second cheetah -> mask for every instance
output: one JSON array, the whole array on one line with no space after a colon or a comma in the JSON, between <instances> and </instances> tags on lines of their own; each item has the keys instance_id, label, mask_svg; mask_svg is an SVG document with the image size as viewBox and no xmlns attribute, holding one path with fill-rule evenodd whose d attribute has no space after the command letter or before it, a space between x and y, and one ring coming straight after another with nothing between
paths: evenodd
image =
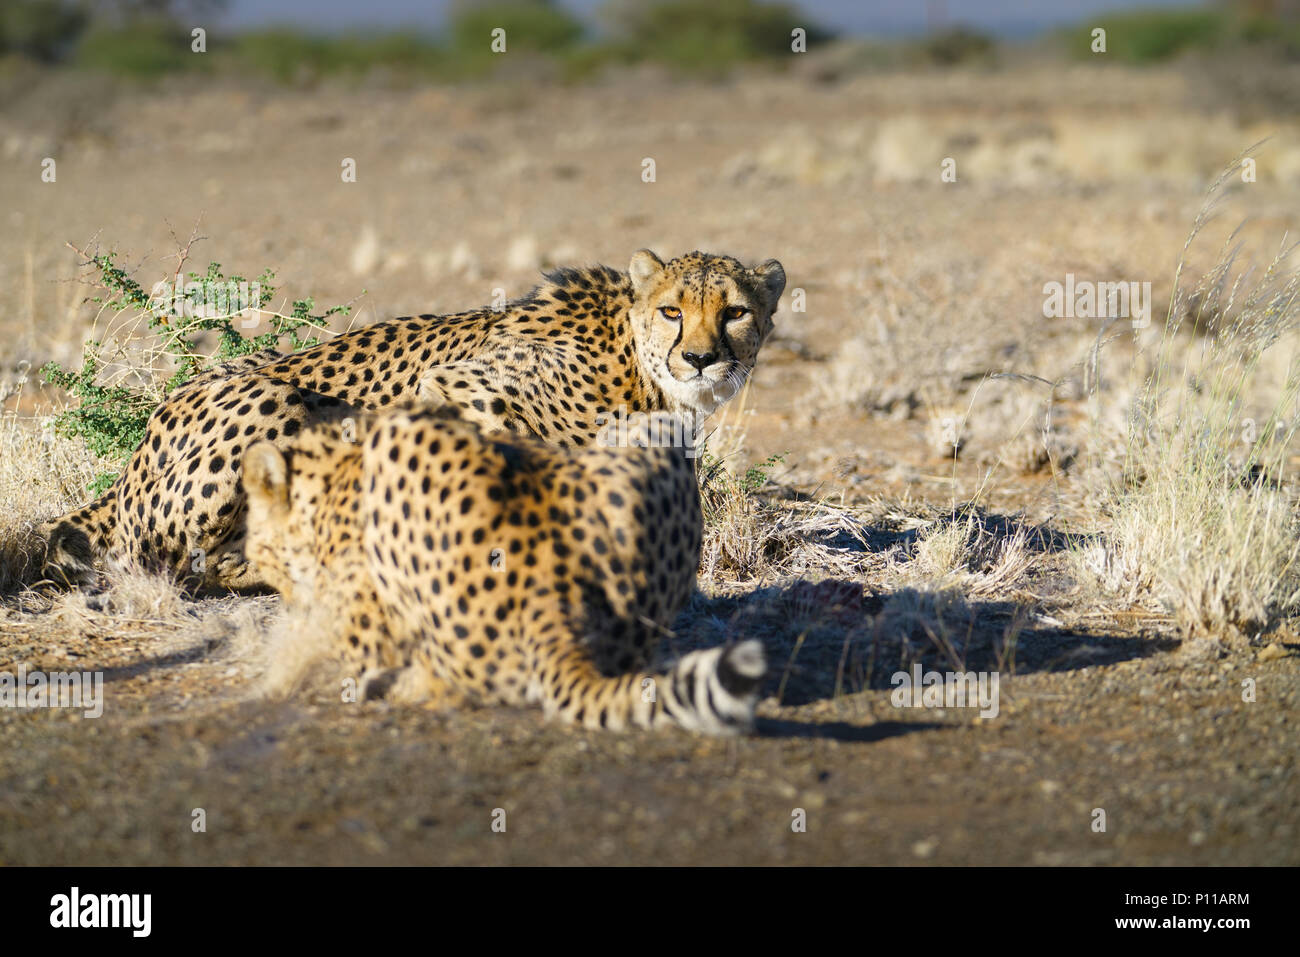
<instances>
[{"instance_id":1,"label":"second cheetah","mask_svg":"<svg viewBox=\"0 0 1300 957\"><path fill-rule=\"evenodd\" d=\"M655 423L632 436L641 447L566 450L525 438L485 435L450 407L435 411L382 413L352 440L335 424L311 428L286 448L264 441L248 447L242 479L248 499L248 557L259 573L283 594L288 605L325 623L325 640L360 684L361 693L450 705L462 702L517 705L540 702L548 716L594 728L675 727L722 736L750 731L765 661L757 640L690 653L666 670L648 671L658 641L693 592L701 539L701 516L693 466L681 444L658 443Z\"/></svg>"}]
</instances>

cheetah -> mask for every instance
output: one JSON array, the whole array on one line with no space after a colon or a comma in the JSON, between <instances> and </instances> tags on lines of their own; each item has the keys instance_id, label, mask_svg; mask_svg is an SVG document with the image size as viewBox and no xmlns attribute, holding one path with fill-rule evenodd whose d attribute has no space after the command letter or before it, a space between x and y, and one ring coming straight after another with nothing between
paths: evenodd
<instances>
[{"instance_id":1,"label":"cheetah","mask_svg":"<svg viewBox=\"0 0 1300 957\"><path fill-rule=\"evenodd\" d=\"M485 434L453 405L434 410L392 410L359 423L352 435L336 424L315 425L287 446L264 440L248 446L241 479L248 500L248 559L303 621L322 622L322 641L357 683L358 695L450 707L465 704L542 705L546 716L586 727L612 729L678 727L706 734L729 735L752 730L756 693L766 670L762 647L756 639L688 654L665 671L648 671L660 634L668 628L694 590L703 525L692 463L685 448L660 440L666 433L643 424L626 447L563 448L525 437Z\"/></svg>"},{"instance_id":2,"label":"cheetah","mask_svg":"<svg viewBox=\"0 0 1300 957\"><path fill-rule=\"evenodd\" d=\"M496 309L392 319L355 330L294 354L263 353L219 367L170 394L148 421L145 437L116 481L99 499L46 525L46 578L76 584L93 580L96 564L105 561L172 573L187 587L250 590L265 586L244 559L245 507L238 477L243 454L255 440L290 444L308 425L411 404L455 404L480 428L538 438L563 447L591 446L613 415L667 410L698 422L735 394L754 367L787 279L776 259L749 269L731 257L693 252L665 263L649 249L634 254L627 273L603 266L559 269L528 295Z\"/></svg>"}]
</instances>

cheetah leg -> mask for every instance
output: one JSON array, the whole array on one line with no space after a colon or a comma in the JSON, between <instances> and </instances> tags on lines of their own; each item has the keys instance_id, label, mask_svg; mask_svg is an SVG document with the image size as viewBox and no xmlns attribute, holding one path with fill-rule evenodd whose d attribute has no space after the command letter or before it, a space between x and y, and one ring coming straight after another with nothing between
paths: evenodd
<instances>
[{"instance_id":1,"label":"cheetah leg","mask_svg":"<svg viewBox=\"0 0 1300 957\"><path fill-rule=\"evenodd\" d=\"M400 703L419 704L431 709L455 708L464 705L469 700L450 683L439 678L431 661L419 654L413 654L416 645L403 633L395 634L379 605L373 584L364 572L352 571L345 574L337 586L352 595L335 620L343 623L333 641L345 674L357 676L361 700L380 698Z\"/></svg>"},{"instance_id":2,"label":"cheetah leg","mask_svg":"<svg viewBox=\"0 0 1300 957\"><path fill-rule=\"evenodd\" d=\"M128 533L125 554L118 554L114 542L119 520L119 481L97 500L46 524L42 531L47 542L44 577L71 586L92 583L96 564L110 556L138 560L148 557L133 545L137 536ZM175 389L159 409L176 405L180 399L190 393L210 394L214 386L239 374L269 363L280 357L281 353L272 349L227 362L199 375ZM140 460L148 457L150 449L143 443L134 453L132 463L139 474ZM179 572L185 574L189 556L175 563ZM152 419L150 425L157 429Z\"/></svg>"},{"instance_id":3,"label":"cheetah leg","mask_svg":"<svg viewBox=\"0 0 1300 957\"><path fill-rule=\"evenodd\" d=\"M217 546L208 557L205 581L222 589L239 592L266 589L266 584L263 578L249 562L245 554L246 530L246 516L241 508L234 519L235 529L229 538Z\"/></svg>"},{"instance_id":4,"label":"cheetah leg","mask_svg":"<svg viewBox=\"0 0 1300 957\"><path fill-rule=\"evenodd\" d=\"M496 386L497 372L483 364L471 362L463 362L433 368L420 382L418 395L422 402L433 407L452 405L458 408L463 419L476 425L486 432L517 429L517 424L511 418L507 401Z\"/></svg>"},{"instance_id":5,"label":"cheetah leg","mask_svg":"<svg viewBox=\"0 0 1300 957\"><path fill-rule=\"evenodd\" d=\"M43 575L48 579L71 587L92 582L96 563L108 556L117 505L117 488L113 486L95 501L46 524L40 532L47 544Z\"/></svg>"},{"instance_id":6,"label":"cheetah leg","mask_svg":"<svg viewBox=\"0 0 1300 957\"><path fill-rule=\"evenodd\" d=\"M418 704L431 710L458 709L470 703L470 699L451 684L433 674L426 668L414 664L400 669L394 669L363 677L363 698L382 697L390 701L406 704Z\"/></svg>"}]
</instances>

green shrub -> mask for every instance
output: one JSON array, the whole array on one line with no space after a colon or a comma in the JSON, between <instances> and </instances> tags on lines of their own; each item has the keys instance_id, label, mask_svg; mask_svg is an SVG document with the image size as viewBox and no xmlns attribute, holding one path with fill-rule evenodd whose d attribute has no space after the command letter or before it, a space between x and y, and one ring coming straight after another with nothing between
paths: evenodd
<instances>
[{"instance_id":1,"label":"green shrub","mask_svg":"<svg viewBox=\"0 0 1300 957\"><path fill-rule=\"evenodd\" d=\"M207 71L232 74L251 72L285 83L309 82L335 75L359 76L379 70L400 77L453 81L490 75L499 67L541 57L553 63L563 79L579 80L610 64L650 60L695 73L720 73L739 63L762 60L781 62L791 53L792 30L803 27L809 45L828 39L832 34L810 22L793 4L760 0L611 0L603 12L613 29L611 39L591 42L582 22L554 0L456 0L451 7L445 32L437 38L407 31L315 33L289 26L207 36L208 53L191 52L191 26L201 22L203 0L147 0L115 9L79 0L6 0L0 8L0 53L17 52L48 62L65 61L80 67L146 80L181 71ZM505 30L506 57L492 51L493 30ZM936 56L953 56L947 47Z\"/></svg>"},{"instance_id":2,"label":"green shrub","mask_svg":"<svg viewBox=\"0 0 1300 957\"><path fill-rule=\"evenodd\" d=\"M184 70L205 68L208 64L205 54L197 54L191 51L192 39L188 30L169 20L151 19L120 26L93 25L76 47L75 62L80 67L141 79L151 79Z\"/></svg>"},{"instance_id":3,"label":"green shrub","mask_svg":"<svg viewBox=\"0 0 1300 957\"><path fill-rule=\"evenodd\" d=\"M442 44L427 36L405 32L368 33L353 32L336 35L314 35L286 27L243 33L232 42L235 61L281 82L306 82L335 74L362 75L381 69L404 77L432 77L452 81L486 74L503 59L491 51L492 31L498 27L506 30L506 53L532 53L574 59L568 73L580 76L593 68L591 49L578 47L584 31L580 23L563 10L543 2L514 2L465 5L453 10L449 30Z\"/></svg>"},{"instance_id":4,"label":"green shrub","mask_svg":"<svg viewBox=\"0 0 1300 957\"><path fill-rule=\"evenodd\" d=\"M491 55L492 31L499 28L506 30L507 53L515 50L545 53L560 53L577 45L583 37L584 29L581 23L561 8L545 0L501 0L497 2L459 3L453 10L450 29L451 53L458 55Z\"/></svg>"},{"instance_id":5,"label":"green shrub","mask_svg":"<svg viewBox=\"0 0 1300 957\"><path fill-rule=\"evenodd\" d=\"M750 466L742 475L736 476L729 471L724 461L705 449L699 460L697 472L701 495L701 504L706 524L715 524L728 512L742 506L770 481L772 471L783 462L789 453L775 454L762 461Z\"/></svg>"},{"instance_id":6,"label":"green shrub","mask_svg":"<svg viewBox=\"0 0 1300 957\"><path fill-rule=\"evenodd\" d=\"M1070 51L1077 57L1088 58L1102 54L1092 54L1092 30L1097 27L1106 30L1106 57L1137 64L1157 62L1170 59L1190 51L1213 49L1238 34L1234 17L1227 11L1204 9L1173 9L1128 12L1102 15L1078 25L1065 34Z\"/></svg>"},{"instance_id":7,"label":"green shrub","mask_svg":"<svg viewBox=\"0 0 1300 957\"><path fill-rule=\"evenodd\" d=\"M453 80L486 76L500 66L517 62L521 53L526 57L544 57L564 64L573 59L572 75L590 72L593 65L587 55L593 48L582 43L585 32L582 23L549 0L503 0L489 3L457 3L453 8L435 73L440 79ZM506 51L504 55L492 51L493 31L499 28L505 30Z\"/></svg>"},{"instance_id":8,"label":"green shrub","mask_svg":"<svg viewBox=\"0 0 1300 957\"><path fill-rule=\"evenodd\" d=\"M832 34L813 23L792 4L761 2L757 0L714 0L708 4L689 0L613 0L603 8L603 14L615 32L614 44L627 60L648 59L695 72L718 72L745 61L782 58L790 55L793 29L804 28L809 45L827 40Z\"/></svg>"},{"instance_id":9,"label":"green shrub","mask_svg":"<svg viewBox=\"0 0 1300 957\"><path fill-rule=\"evenodd\" d=\"M6 0L0 7L0 54L20 54L42 62L57 62L65 57L87 26L90 17L85 5L74 0Z\"/></svg>"},{"instance_id":10,"label":"green shrub","mask_svg":"<svg viewBox=\"0 0 1300 957\"><path fill-rule=\"evenodd\" d=\"M411 33L347 33L337 36L314 35L289 28L276 28L242 33L233 42L233 56L238 63L283 83L307 81L334 74L360 75L377 68L412 74L429 73L437 67L441 58L439 50L430 39Z\"/></svg>"},{"instance_id":11,"label":"green shrub","mask_svg":"<svg viewBox=\"0 0 1300 957\"><path fill-rule=\"evenodd\" d=\"M1300 23L1281 21L1267 16L1252 16L1242 22L1240 32L1241 40L1255 47L1271 48L1290 58L1300 57Z\"/></svg>"},{"instance_id":12,"label":"green shrub","mask_svg":"<svg viewBox=\"0 0 1300 957\"><path fill-rule=\"evenodd\" d=\"M994 40L987 35L964 27L955 27L927 36L919 45L919 53L924 60L939 66L953 66L991 60L995 50Z\"/></svg>"},{"instance_id":13,"label":"green shrub","mask_svg":"<svg viewBox=\"0 0 1300 957\"><path fill-rule=\"evenodd\" d=\"M324 328L331 316L349 313L350 305L333 306L315 315L313 298L294 301L288 315L268 311L270 331L247 337L233 324L234 315L160 315L159 305L109 253L91 256L89 264L98 272L97 283L110 295L91 299L116 313L131 312L146 319L157 341L146 351L150 359L146 368L135 368L129 382L105 381L105 345L96 339L86 342L80 370L68 370L51 361L40 370L44 380L67 391L77 403L54 417L55 431L65 437L82 439L94 454L114 465L122 466L144 438L147 421L165 395L206 369L226 361L266 349L282 347L298 350L316 344L318 339L305 333L314 328ZM219 263L210 264L205 274L188 273L189 281L210 284L244 283L242 275L224 276ZM266 269L258 279L256 308L264 310L274 297L273 272ZM110 471L97 476L88 490L95 496L103 492L116 478L118 473ZM187 300L191 306L202 304L193 294ZM204 347L204 342L214 339L216 345Z\"/></svg>"}]
</instances>

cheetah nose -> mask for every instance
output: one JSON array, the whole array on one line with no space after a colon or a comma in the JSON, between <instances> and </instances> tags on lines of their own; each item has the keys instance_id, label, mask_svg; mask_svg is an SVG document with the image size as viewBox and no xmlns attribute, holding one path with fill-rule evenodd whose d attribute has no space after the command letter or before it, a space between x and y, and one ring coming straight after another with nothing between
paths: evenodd
<instances>
[{"instance_id":1,"label":"cheetah nose","mask_svg":"<svg viewBox=\"0 0 1300 957\"><path fill-rule=\"evenodd\" d=\"M689 352L683 352L683 358L691 365L701 371L708 366L717 360L717 351L712 351L704 354Z\"/></svg>"}]
</instances>

